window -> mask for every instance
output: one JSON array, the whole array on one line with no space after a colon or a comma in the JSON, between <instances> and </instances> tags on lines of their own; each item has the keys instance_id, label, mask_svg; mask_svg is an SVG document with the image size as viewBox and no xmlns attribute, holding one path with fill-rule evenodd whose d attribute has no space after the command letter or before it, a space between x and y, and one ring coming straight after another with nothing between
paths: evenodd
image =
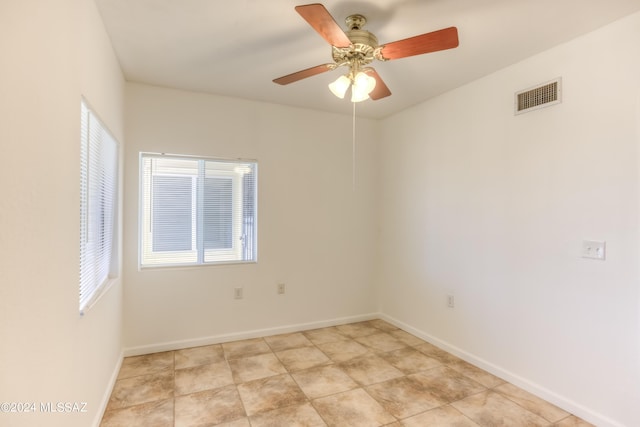
<instances>
[{"instance_id":1,"label":"window","mask_svg":"<svg viewBox=\"0 0 640 427\"><path fill-rule=\"evenodd\" d=\"M257 175L257 163L251 161L225 160L142 153L140 166L141 198L140 263L142 267L211 264L246 262L255 262L257 257L257 193L256 189Z\"/></svg>"},{"instance_id":2,"label":"window","mask_svg":"<svg viewBox=\"0 0 640 427\"><path fill-rule=\"evenodd\" d=\"M115 247L116 241L117 184L118 180L118 144L83 100L81 109L80 214L80 265L79 304L81 314L95 300L110 278L115 277L117 264Z\"/></svg>"}]
</instances>

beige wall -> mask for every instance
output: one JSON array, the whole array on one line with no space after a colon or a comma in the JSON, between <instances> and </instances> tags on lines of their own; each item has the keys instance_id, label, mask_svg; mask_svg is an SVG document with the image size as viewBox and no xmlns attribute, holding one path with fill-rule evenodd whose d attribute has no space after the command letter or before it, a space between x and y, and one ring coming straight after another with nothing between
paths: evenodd
<instances>
[{"instance_id":1,"label":"beige wall","mask_svg":"<svg viewBox=\"0 0 640 427\"><path fill-rule=\"evenodd\" d=\"M377 311L373 292L377 213L375 209L375 164L378 130L376 121L357 119L356 184L353 188L352 147L352 118L343 116L130 83L127 87L126 114L125 223L124 257L125 303L125 345L128 354L133 354L278 332L361 318ZM182 269L138 269L138 221L139 153L146 151L220 157L258 159L258 264L197 267ZM234 300L233 287L244 287L244 299ZM286 294L278 295L276 291L278 282L286 283Z\"/></svg>"},{"instance_id":2,"label":"beige wall","mask_svg":"<svg viewBox=\"0 0 640 427\"><path fill-rule=\"evenodd\" d=\"M0 3L0 147L4 163L0 170L1 193L0 206L0 402L36 402L37 413L27 414L0 414L0 424L4 426L90 426L99 419L122 354L121 331L122 308L120 279L84 317L78 312L79 232L79 124L81 95L85 97L123 145L123 78L93 0L68 0L52 2L47 0L7 0ZM40 402L86 402L86 413L50 414L40 412Z\"/></svg>"},{"instance_id":3,"label":"beige wall","mask_svg":"<svg viewBox=\"0 0 640 427\"><path fill-rule=\"evenodd\" d=\"M639 215L638 148L640 141L640 13L512 66L383 121L380 155L381 270L379 275L380 311L385 315L474 362L601 425L640 425L640 326L638 260ZM563 102L559 105L517 116L513 112L513 93L561 76L563 80ZM607 261L581 259L582 240L606 240ZM446 294L455 295L455 309L446 308Z\"/></svg>"}]
</instances>

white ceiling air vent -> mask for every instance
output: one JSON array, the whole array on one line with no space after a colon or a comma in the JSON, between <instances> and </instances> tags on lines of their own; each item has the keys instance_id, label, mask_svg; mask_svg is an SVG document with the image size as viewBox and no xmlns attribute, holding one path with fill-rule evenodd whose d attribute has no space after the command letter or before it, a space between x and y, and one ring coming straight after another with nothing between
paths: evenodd
<instances>
[{"instance_id":1,"label":"white ceiling air vent","mask_svg":"<svg viewBox=\"0 0 640 427\"><path fill-rule=\"evenodd\" d=\"M515 113L516 115L561 103L561 77L543 84L515 93Z\"/></svg>"}]
</instances>

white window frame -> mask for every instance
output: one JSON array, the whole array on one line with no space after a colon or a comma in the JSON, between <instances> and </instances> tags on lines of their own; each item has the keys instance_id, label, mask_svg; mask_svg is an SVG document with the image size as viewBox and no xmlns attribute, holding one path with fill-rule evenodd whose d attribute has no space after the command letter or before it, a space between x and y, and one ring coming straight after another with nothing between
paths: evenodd
<instances>
[{"instance_id":1,"label":"white window frame","mask_svg":"<svg viewBox=\"0 0 640 427\"><path fill-rule=\"evenodd\" d=\"M173 155L141 152L140 156L139 239L139 268L176 267L247 263L257 263L257 164L256 160L236 159L226 159L180 155ZM152 176L192 177L192 181L191 250L153 252L152 194ZM232 183L232 212L237 212L232 217L231 248L219 249L205 249L198 227L198 213L203 202L198 195L198 180L203 177L229 178ZM253 204L254 216L254 239L252 243L254 248L251 258L243 259L244 246L242 217L243 201L243 176L252 169L255 175ZM170 166L152 166L153 159L185 160L185 165L172 171ZM215 162L216 169L210 169L206 167L207 162ZM198 166L191 168L186 166L186 162L197 162Z\"/></svg>"},{"instance_id":2,"label":"white window frame","mask_svg":"<svg viewBox=\"0 0 640 427\"><path fill-rule=\"evenodd\" d=\"M119 144L99 118L83 98L81 104L80 149L80 232L79 250L80 254L79 277L79 309L82 316L95 303L119 274L118 257L118 232Z\"/></svg>"}]
</instances>

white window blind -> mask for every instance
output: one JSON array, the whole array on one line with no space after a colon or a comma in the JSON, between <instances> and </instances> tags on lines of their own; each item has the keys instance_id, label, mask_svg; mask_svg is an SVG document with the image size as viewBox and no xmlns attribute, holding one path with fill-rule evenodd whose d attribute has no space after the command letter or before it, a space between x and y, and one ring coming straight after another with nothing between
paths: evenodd
<instances>
[{"instance_id":1,"label":"white window blind","mask_svg":"<svg viewBox=\"0 0 640 427\"><path fill-rule=\"evenodd\" d=\"M141 198L140 263L142 267L210 264L244 262L255 262L257 255L257 163L252 161L226 160L142 153L140 166Z\"/></svg>"},{"instance_id":2,"label":"white window blind","mask_svg":"<svg viewBox=\"0 0 640 427\"><path fill-rule=\"evenodd\" d=\"M117 207L118 147L115 140L92 111L82 101L81 106L81 125L80 222L80 270L79 303L81 313L90 305L116 271L114 256L115 235L116 231L115 222Z\"/></svg>"}]
</instances>

